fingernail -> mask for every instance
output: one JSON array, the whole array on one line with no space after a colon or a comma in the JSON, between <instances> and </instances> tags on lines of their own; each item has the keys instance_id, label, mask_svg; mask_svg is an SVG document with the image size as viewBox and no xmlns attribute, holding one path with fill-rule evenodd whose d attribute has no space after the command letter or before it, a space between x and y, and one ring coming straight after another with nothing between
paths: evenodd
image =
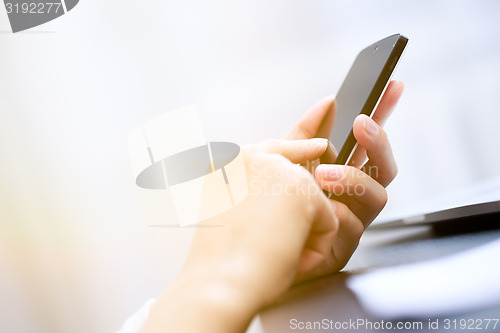
<instances>
[{"instance_id":1,"label":"fingernail","mask_svg":"<svg viewBox=\"0 0 500 333\"><path fill-rule=\"evenodd\" d=\"M378 130L378 128L372 119L368 117L364 117L363 124L364 128L369 135L373 135L377 134Z\"/></svg>"},{"instance_id":2,"label":"fingernail","mask_svg":"<svg viewBox=\"0 0 500 333\"><path fill-rule=\"evenodd\" d=\"M326 150L328 146L328 139L322 138L311 138L313 139L309 139L308 141L311 147L314 147L319 146L325 149Z\"/></svg>"},{"instance_id":3,"label":"fingernail","mask_svg":"<svg viewBox=\"0 0 500 333\"><path fill-rule=\"evenodd\" d=\"M316 168L316 172L321 179L327 181L336 181L341 180L344 176L344 174L342 166L338 165L328 164L321 164Z\"/></svg>"},{"instance_id":4,"label":"fingernail","mask_svg":"<svg viewBox=\"0 0 500 333\"><path fill-rule=\"evenodd\" d=\"M311 142L317 144L321 144L326 146L328 142L328 139L324 138L312 138L308 140Z\"/></svg>"}]
</instances>

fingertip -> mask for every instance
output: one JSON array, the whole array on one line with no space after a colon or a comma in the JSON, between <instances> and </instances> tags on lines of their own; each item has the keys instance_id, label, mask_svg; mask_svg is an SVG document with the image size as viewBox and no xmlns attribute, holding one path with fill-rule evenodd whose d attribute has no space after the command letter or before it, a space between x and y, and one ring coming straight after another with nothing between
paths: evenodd
<instances>
[{"instance_id":1,"label":"fingertip","mask_svg":"<svg viewBox=\"0 0 500 333\"><path fill-rule=\"evenodd\" d=\"M399 99L403 92L405 86L403 81L391 81L389 86L387 90L389 91L391 96L393 96L392 100L396 100Z\"/></svg>"},{"instance_id":2,"label":"fingertip","mask_svg":"<svg viewBox=\"0 0 500 333\"><path fill-rule=\"evenodd\" d=\"M333 95L328 95L330 96L326 96L315 103L311 109L314 109L329 110L333 107L335 107L335 96Z\"/></svg>"},{"instance_id":3,"label":"fingertip","mask_svg":"<svg viewBox=\"0 0 500 333\"><path fill-rule=\"evenodd\" d=\"M380 127L374 120L368 117L364 117L363 120L363 128L366 134L368 134L369 137L372 137L378 134Z\"/></svg>"},{"instance_id":4,"label":"fingertip","mask_svg":"<svg viewBox=\"0 0 500 333\"><path fill-rule=\"evenodd\" d=\"M318 152L314 155L320 154L321 155L326 152L327 149L329 144L329 140L325 138L313 138L308 140L304 140L305 143L309 145L308 149L313 150Z\"/></svg>"},{"instance_id":5,"label":"fingertip","mask_svg":"<svg viewBox=\"0 0 500 333\"><path fill-rule=\"evenodd\" d=\"M353 126L353 133L356 139L361 146L365 148L371 147L373 143L376 142L379 135L383 130L381 126L377 122L371 118L365 115L359 115L355 120Z\"/></svg>"},{"instance_id":6,"label":"fingertip","mask_svg":"<svg viewBox=\"0 0 500 333\"><path fill-rule=\"evenodd\" d=\"M356 139L359 141L359 140L364 134L364 127L365 119L367 119L367 118L371 120L367 115L361 114L355 118L353 125L353 133Z\"/></svg>"},{"instance_id":7,"label":"fingertip","mask_svg":"<svg viewBox=\"0 0 500 333\"><path fill-rule=\"evenodd\" d=\"M371 118L364 114L359 114L355 119L354 123L360 123L362 124L364 120L364 119L368 118L369 119Z\"/></svg>"},{"instance_id":8,"label":"fingertip","mask_svg":"<svg viewBox=\"0 0 500 333\"><path fill-rule=\"evenodd\" d=\"M404 89L404 85L405 85L403 81L398 80L394 80L389 83L393 86L394 89Z\"/></svg>"},{"instance_id":9,"label":"fingertip","mask_svg":"<svg viewBox=\"0 0 500 333\"><path fill-rule=\"evenodd\" d=\"M344 166L340 165L332 164L321 164L316 167L315 172L315 178L320 184L326 181L329 182L335 182L339 181L343 179L345 175Z\"/></svg>"},{"instance_id":10,"label":"fingertip","mask_svg":"<svg viewBox=\"0 0 500 333\"><path fill-rule=\"evenodd\" d=\"M404 88L404 83L401 81L391 81L386 90L378 106L373 115L373 120L382 126L393 111L398 102L402 95Z\"/></svg>"},{"instance_id":11,"label":"fingertip","mask_svg":"<svg viewBox=\"0 0 500 333\"><path fill-rule=\"evenodd\" d=\"M329 96L325 96L322 100L326 102L333 103L335 100L335 95L327 95Z\"/></svg>"},{"instance_id":12,"label":"fingertip","mask_svg":"<svg viewBox=\"0 0 500 333\"><path fill-rule=\"evenodd\" d=\"M329 102L330 102L330 112L336 112L337 107L336 98L336 97L332 95L327 97Z\"/></svg>"}]
</instances>

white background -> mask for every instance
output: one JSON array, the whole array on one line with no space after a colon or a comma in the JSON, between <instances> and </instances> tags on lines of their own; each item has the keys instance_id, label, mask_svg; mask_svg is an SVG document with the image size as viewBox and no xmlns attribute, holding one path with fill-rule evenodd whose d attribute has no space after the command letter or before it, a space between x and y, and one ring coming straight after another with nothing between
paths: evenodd
<instances>
[{"instance_id":1,"label":"white background","mask_svg":"<svg viewBox=\"0 0 500 333\"><path fill-rule=\"evenodd\" d=\"M314 0L172 1L84 0L64 17L26 32L12 35L4 8L0 8L0 332L108 332L116 330L126 317L167 286L181 266L194 229L150 228L151 224L176 223L167 197L140 192L134 185L129 162L127 140L129 133L144 120L184 105L198 104L207 138L245 144L283 135L317 99L336 93L356 54L367 45L392 33L404 33L411 41L394 77L407 83L403 99L386 127L401 171L389 190L390 201L384 215L415 211L445 194L464 190L499 174L500 122L500 4L496 1L350 1Z\"/></svg>"}]
</instances>

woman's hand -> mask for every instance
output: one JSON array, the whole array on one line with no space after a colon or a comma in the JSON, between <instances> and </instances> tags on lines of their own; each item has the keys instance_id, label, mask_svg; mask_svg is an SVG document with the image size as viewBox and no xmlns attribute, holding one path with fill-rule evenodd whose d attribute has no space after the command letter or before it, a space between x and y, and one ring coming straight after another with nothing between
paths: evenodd
<instances>
[{"instance_id":1,"label":"woman's hand","mask_svg":"<svg viewBox=\"0 0 500 333\"><path fill-rule=\"evenodd\" d=\"M356 118L353 127L354 134L359 144L348 166L325 164L319 165L314 172L315 177L321 188L332 193L330 203L334 208L339 221L339 228L335 238L332 243L330 256L314 270L300 275L295 282L302 282L339 271L345 266L355 250L364 231L380 212L387 202L387 194L385 189L391 182L397 174L397 167L386 132L381 128L395 107L405 87L402 82L392 81L388 86L372 118L362 115ZM328 138L334 125L336 110L334 99L328 98L317 103L285 137L285 139L292 140L308 139L314 137ZM331 164L335 160L336 152L331 157Z\"/></svg>"},{"instance_id":2,"label":"woman's hand","mask_svg":"<svg viewBox=\"0 0 500 333\"><path fill-rule=\"evenodd\" d=\"M312 175L298 164L319 158L325 152L328 143L325 138L293 141L269 141L243 149L249 192L245 200L230 211L201 223L196 233L190 252L183 268L174 282L153 306L148 323L143 332L234 332L243 331L257 311L287 290L298 276L312 271L329 257L338 229L338 222L334 209Z\"/></svg>"},{"instance_id":3,"label":"woman's hand","mask_svg":"<svg viewBox=\"0 0 500 333\"><path fill-rule=\"evenodd\" d=\"M387 137L381 127L398 101L403 89L402 83L391 81L372 119L360 116L354 122L354 134L359 143L359 149L355 152L352 165L346 166L323 164L316 168L314 175L298 165L319 159L327 149L327 140L312 137L329 137L335 117L335 105L332 98L318 103L286 137L287 141L271 141L243 149L248 178L249 193L246 199L233 209L200 225L186 263L174 282L157 301L150 313L148 322L142 332L215 332L219 333L244 331L253 316L262 307L271 302L293 284L336 272L344 267L354 251L364 230L384 207L387 199L385 188L396 175L397 169ZM321 189L333 192L332 198L328 199Z\"/></svg>"}]
</instances>

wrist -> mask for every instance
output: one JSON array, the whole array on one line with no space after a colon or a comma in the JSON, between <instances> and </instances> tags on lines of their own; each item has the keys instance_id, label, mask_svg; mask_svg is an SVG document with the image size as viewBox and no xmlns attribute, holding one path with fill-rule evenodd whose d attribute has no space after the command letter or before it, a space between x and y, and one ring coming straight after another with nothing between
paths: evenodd
<instances>
[{"instance_id":1,"label":"wrist","mask_svg":"<svg viewBox=\"0 0 500 333\"><path fill-rule=\"evenodd\" d=\"M146 332L162 332L168 329L175 330L181 328L186 332L235 332L244 331L260 307L260 304L247 295L240 287L234 284L229 280L213 274L217 278L212 278L206 274L202 274L197 270L183 270L178 276L174 282L159 298L151 310Z\"/></svg>"}]
</instances>

